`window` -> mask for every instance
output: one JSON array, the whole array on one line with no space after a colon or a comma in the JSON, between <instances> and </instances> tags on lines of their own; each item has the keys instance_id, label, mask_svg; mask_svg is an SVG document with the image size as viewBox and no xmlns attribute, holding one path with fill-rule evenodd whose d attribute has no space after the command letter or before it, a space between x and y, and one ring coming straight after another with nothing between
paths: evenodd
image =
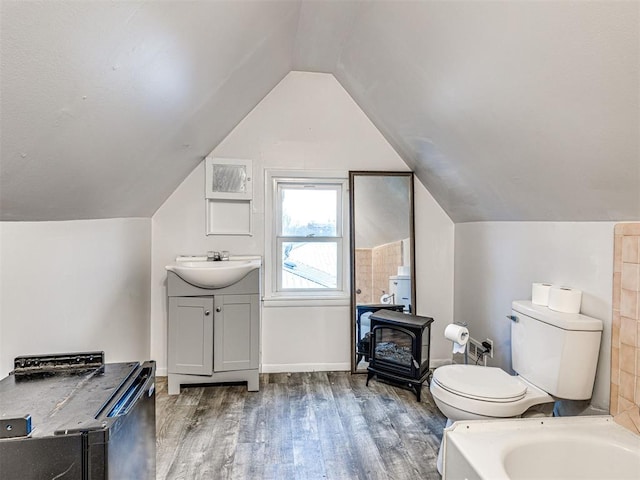
<instances>
[{"instance_id":1,"label":"window","mask_svg":"<svg viewBox=\"0 0 640 480\"><path fill-rule=\"evenodd\" d=\"M271 239L271 265L273 269L271 291L272 295L279 297L290 296L294 297L345 296L345 259L349 256L344 252L347 247L345 239L346 178L321 177L317 178L286 176L278 176L271 174L271 200L273 213Z\"/></svg>"}]
</instances>

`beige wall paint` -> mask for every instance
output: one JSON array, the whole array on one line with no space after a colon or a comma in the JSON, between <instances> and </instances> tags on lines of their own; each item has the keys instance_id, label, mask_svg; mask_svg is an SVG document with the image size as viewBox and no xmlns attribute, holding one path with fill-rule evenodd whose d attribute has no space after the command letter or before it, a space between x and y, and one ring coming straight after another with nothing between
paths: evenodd
<instances>
[{"instance_id":1,"label":"beige wall paint","mask_svg":"<svg viewBox=\"0 0 640 480\"><path fill-rule=\"evenodd\" d=\"M372 283L374 302L378 302L381 295L390 293L389 284L389 277L397 274L397 267L402 265L402 241L377 246L372 249ZM394 299L395 303L401 303L400 299Z\"/></svg>"},{"instance_id":2,"label":"beige wall paint","mask_svg":"<svg viewBox=\"0 0 640 480\"><path fill-rule=\"evenodd\" d=\"M356 303L364 304L367 303L374 303L372 276L373 264L372 253L372 249L368 248L355 249L355 266L356 270L355 279L355 286L361 292L357 294Z\"/></svg>"},{"instance_id":3,"label":"beige wall paint","mask_svg":"<svg viewBox=\"0 0 640 480\"><path fill-rule=\"evenodd\" d=\"M361 291L357 298L357 303L379 303L381 295L390 293L389 286L389 277L397 274L398 266L403 265L402 256L402 241L388 243L371 248L358 248L355 252L356 278L356 285ZM396 303L401 303L398 299Z\"/></svg>"},{"instance_id":4,"label":"beige wall paint","mask_svg":"<svg viewBox=\"0 0 640 480\"><path fill-rule=\"evenodd\" d=\"M611 374L610 413L616 416L616 421L636 433L640 433L640 223L623 223L615 226L613 289L613 319L611 343Z\"/></svg>"}]
</instances>

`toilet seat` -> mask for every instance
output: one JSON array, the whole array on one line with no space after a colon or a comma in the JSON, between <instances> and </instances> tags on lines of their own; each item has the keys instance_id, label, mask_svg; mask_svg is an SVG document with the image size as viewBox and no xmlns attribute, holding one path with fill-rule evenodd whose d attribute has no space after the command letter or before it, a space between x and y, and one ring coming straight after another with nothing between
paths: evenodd
<instances>
[{"instance_id":1,"label":"toilet seat","mask_svg":"<svg viewBox=\"0 0 640 480\"><path fill-rule=\"evenodd\" d=\"M502 403L513 402L524 398L528 388L515 377L509 375L500 368L469 365L446 365L435 370L432 381L436 382L444 389L452 393L469 399Z\"/></svg>"},{"instance_id":2,"label":"toilet seat","mask_svg":"<svg viewBox=\"0 0 640 480\"><path fill-rule=\"evenodd\" d=\"M439 409L452 421L461 420L470 420L482 418L501 418L516 417L522 414L531 406L554 401L549 394L518 376L510 376L499 368L470 365L448 365L437 368L434 372L430 386L431 393Z\"/></svg>"}]
</instances>

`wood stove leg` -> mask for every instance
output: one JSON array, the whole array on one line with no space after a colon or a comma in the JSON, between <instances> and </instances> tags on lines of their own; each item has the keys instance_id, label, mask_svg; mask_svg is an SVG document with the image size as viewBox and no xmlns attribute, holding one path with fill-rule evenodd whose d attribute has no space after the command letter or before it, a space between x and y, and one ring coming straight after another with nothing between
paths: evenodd
<instances>
[{"instance_id":1,"label":"wood stove leg","mask_svg":"<svg viewBox=\"0 0 640 480\"><path fill-rule=\"evenodd\" d=\"M367 387L369 384L369 380L375 376L375 373L369 371L367 374L367 378L366 385Z\"/></svg>"}]
</instances>

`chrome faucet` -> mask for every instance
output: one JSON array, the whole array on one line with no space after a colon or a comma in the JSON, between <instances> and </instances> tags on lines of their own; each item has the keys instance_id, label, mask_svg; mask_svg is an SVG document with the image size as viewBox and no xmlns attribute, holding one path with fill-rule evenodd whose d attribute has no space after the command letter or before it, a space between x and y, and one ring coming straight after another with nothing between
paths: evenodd
<instances>
[{"instance_id":1,"label":"chrome faucet","mask_svg":"<svg viewBox=\"0 0 640 480\"><path fill-rule=\"evenodd\" d=\"M216 251L208 251L207 254L207 261L219 261L221 260L220 253Z\"/></svg>"}]
</instances>

